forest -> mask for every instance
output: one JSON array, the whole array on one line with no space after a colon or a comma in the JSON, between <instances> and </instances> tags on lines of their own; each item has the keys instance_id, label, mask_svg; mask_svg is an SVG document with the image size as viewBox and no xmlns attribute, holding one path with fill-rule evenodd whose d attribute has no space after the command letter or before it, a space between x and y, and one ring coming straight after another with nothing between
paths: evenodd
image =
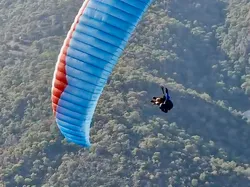
<instances>
[{"instance_id":1,"label":"forest","mask_svg":"<svg viewBox=\"0 0 250 187\"><path fill-rule=\"evenodd\" d=\"M66 35L82 3L80 0L0 0L0 135L0 187L167 187L250 187L250 77L250 0L155 0L140 22L118 62L98 102L92 124L90 136L92 145L89 150L66 141L58 129L53 114L51 104L51 84L57 58ZM161 95L160 85L167 86L175 106L167 115L149 102L154 95Z\"/></svg>"}]
</instances>

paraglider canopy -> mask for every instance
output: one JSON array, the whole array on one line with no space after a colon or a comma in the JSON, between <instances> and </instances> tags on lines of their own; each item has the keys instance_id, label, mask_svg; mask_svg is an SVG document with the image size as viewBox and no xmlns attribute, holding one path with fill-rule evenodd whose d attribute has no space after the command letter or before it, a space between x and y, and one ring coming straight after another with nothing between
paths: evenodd
<instances>
[{"instance_id":1,"label":"paraglider canopy","mask_svg":"<svg viewBox=\"0 0 250 187\"><path fill-rule=\"evenodd\" d=\"M98 100L109 77L112 71L124 49L132 33L143 15L151 3L151 0L107 0L103 1L93 0L85 0L76 17L61 49L55 69L52 85L52 102L53 110L58 126L60 130L67 140L88 148L91 144L89 139L90 125Z\"/></svg>"}]
</instances>

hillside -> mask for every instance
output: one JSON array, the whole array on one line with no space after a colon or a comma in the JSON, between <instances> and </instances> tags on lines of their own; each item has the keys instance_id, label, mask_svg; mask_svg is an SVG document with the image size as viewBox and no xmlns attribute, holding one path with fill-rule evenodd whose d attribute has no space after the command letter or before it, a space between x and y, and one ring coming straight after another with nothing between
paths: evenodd
<instances>
[{"instance_id":1,"label":"hillside","mask_svg":"<svg viewBox=\"0 0 250 187\"><path fill-rule=\"evenodd\" d=\"M248 149L250 140L250 121L243 117L244 112L250 110L250 2L245 0L156 0L152 5L136 29L108 82L98 103L93 121L91 132L92 148L88 150L66 142L58 130L52 115L51 102L51 83L55 65L61 46L82 1L39 0L35 1L0 0L0 115L0 186L9 187L67 187L178 187L182 186L217 187L250 187L250 150ZM166 115L150 103L151 97L162 94L159 85L168 85L174 104L174 109Z\"/></svg>"}]
</instances>

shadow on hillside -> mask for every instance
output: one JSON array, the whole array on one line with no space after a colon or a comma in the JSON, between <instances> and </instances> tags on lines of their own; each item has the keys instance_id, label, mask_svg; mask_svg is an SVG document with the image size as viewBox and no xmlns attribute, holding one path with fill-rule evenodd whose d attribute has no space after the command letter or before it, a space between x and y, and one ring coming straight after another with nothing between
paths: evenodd
<instances>
[{"instance_id":1,"label":"shadow on hillside","mask_svg":"<svg viewBox=\"0 0 250 187\"><path fill-rule=\"evenodd\" d=\"M186 86L200 91L211 92L210 86L213 87L218 79L214 77L216 72L212 69L212 65L217 64L219 60L225 60L226 56L222 51L218 50L219 43L215 37L217 27L225 24L226 12L223 10L227 7L225 3L214 0L208 1L202 0L203 2L196 0L183 0L179 1L170 1L168 8L168 16L179 21L184 24L170 24L166 25L169 31L174 44L177 44L178 47L172 46L166 49L169 51L173 51L178 57L173 63L169 62L165 62L166 64L164 68L157 68L157 64L154 62L152 68L161 70L161 75L164 76L166 72L169 75L173 75L177 82L180 82ZM156 49L162 49L162 46L155 46ZM161 34L166 35L163 31ZM161 67L161 63L158 63Z\"/></svg>"}]
</instances>

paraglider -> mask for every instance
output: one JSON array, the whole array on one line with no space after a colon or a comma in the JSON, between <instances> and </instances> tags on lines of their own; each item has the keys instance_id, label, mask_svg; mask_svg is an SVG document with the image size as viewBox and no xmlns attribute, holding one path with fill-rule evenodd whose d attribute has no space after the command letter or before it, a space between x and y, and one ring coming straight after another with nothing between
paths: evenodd
<instances>
[{"instance_id":1,"label":"paraglider","mask_svg":"<svg viewBox=\"0 0 250 187\"><path fill-rule=\"evenodd\" d=\"M173 107L173 103L170 98L169 92L167 88L166 87L164 92L164 88L162 85L161 88L163 93L163 97L153 97L151 101L154 105L156 105L160 106L159 108L165 113L166 113L172 109Z\"/></svg>"},{"instance_id":2,"label":"paraglider","mask_svg":"<svg viewBox=\"0 0 250 187\"><path fill-rule=\"evenodd\" d=\"M112 72L130 37L143 15L150 5L153 0L85 0L68 33L60 52L54 73L54 77L52 83L52 106L56 121L61 133L65 136L68 141L73 142L84 147L90 147L91 144L89 138L90 126L97 103L109 76Z\"/></svg>"}]
</instances>

